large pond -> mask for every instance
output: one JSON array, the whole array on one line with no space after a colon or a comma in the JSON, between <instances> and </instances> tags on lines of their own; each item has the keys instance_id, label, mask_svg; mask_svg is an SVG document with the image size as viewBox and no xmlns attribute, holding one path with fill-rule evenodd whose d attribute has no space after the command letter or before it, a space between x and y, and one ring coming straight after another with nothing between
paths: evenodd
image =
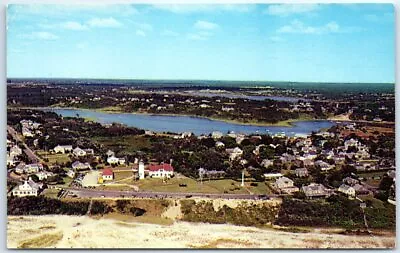
<instances>
[{"instance_id":1,"label":"large pond","mask_svg":"<svg viewBox=\"0 0 400 253\"><path fill-rule=\"evenodd\" d=\"M303 121L295 122L292 127L272 126L264 126L246 125L230 123L202 118L186 116L175 116L153 115L140 114L120 113L113 113L101 112L93 110L67 109L48 108L43 110L48 111L52 111L64 117L78 117L90 118L98 122L103 124L115 122L142 129L158 132L172 132L176 133L191 132L197 135L206 134L208 135L214 131L218 131L225 133L232 131L237 133L252 134L256 133L263 134L268 133L272 134L279 133L284 133L289 136L310 134L313 131L317 131L323 128L329 128L334 125L334 123L326 120L310 121Z\"/></svg>"}]
</instances>

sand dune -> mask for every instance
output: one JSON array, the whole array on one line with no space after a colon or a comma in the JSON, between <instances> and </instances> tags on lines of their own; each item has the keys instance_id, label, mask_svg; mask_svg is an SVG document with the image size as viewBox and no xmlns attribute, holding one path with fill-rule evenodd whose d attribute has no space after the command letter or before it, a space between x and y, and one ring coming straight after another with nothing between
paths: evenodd
<instances>
[{"instance_id":1,"label":"sand dune","mask_svg":"<svg viewBox=\"0 0 400 253\"><path fill-rule=\"evenodd\" d=\"M111 219L95 219L85 216L73 216L52 215L48 216L9 216L7 228L7 248L36 248L40 247L47 248L189 248L313 248L392 248L395 244L395 236L387 235L377 237L331 234L321 233L319 229L309 233L294 233L265 229L229 225L205 224L198 224L183 222L176 222L171 226L119 221Z\"/></svg>"}]
</instances>

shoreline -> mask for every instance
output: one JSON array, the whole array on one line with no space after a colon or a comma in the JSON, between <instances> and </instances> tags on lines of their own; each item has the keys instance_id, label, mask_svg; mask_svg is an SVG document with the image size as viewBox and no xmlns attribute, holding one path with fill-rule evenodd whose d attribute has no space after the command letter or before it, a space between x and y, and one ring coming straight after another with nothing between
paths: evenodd
<instances>
[{"instance_id":1,"label":"shoreline","mask_svg":"<svg viewBox=\"0 0 400 253\"><path fill-rule=\"evenodd\" d=\"M294 127L296 122L309 121L333 121L329 119L293 119L282 121L276 123L260 122L243 122L236 120L225 119L213 117L200 116L184 114L153 113L141 112L124 112L120 110L107 109L107 107L101 108L95 108L91 109L87 108L67 107L53 106L48 106L46 107L10 107L8 108L21 109L30 109L34 110L53 109L78 110L91 111L107 113L112 114L132 114L137 115L158 116L181 117L187 117L205 119L213 121L218 121L232 124L248 126L273 127Z\"/></svg>"}]
</instances>

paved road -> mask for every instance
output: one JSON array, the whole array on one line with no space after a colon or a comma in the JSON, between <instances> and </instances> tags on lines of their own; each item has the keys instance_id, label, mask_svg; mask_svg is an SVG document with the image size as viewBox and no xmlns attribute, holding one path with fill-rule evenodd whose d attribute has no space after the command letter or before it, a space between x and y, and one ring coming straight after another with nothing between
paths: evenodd
<instances>
[{"instance_id":1,"label":"paved road","mask_svg":"<svg viewBox=\"0 0 400 253\"><path fill-rule=\"evenodd\" d=\"M13 137L15 141L18 141L23 143L24 148L23 150L28 157L30 159L32 163L36 163L40 162L40 158L34 154L34 153L18 136L16 131L11 126L7 126L8 133Z\"/></svg>"},{"instance_id":2,"label":"paved road","mask_svg":"<svg viewBox=\"0 0 400 253\"><path fill-rule=\"evenodd\" d=\"M83 198L89 198L96 197L94 198L105 197L126 197L149 198L175 198L198 197L216 199L220 198L223 199L259 199L260 195L252 194L218 194L196 193L168 192L145 192L127 191L105 190L98 190L94 189L80 188L69 187L63 189L70 191L71 193ZM282 197L282 195L269 194L271 195L262 195L266 198Z\"/></svg>"}]
</instances>

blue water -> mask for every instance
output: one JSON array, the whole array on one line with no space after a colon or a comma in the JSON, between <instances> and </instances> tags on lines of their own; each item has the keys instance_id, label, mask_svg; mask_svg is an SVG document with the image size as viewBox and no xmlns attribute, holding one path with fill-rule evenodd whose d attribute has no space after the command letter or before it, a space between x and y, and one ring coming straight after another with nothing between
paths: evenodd
<instances>
[{"instance_id":1,"label":"blue water","mask_svg":"<svg viewBox=\"0 0 400 253\"><path fill-rule=\"evenodd\" d=\"M123 113L109 113L90 110L68 109L57 109L49 108L44 111L52 111L64 117L76 117L79 113L79 117L92 118L98 122L103 124L116 122L124 124L128 126L135 127L146 130L150 130L156 132L172 132L176 133L191 132L197 135L206 134L208 135L214 131L218 131L225 133L232 131L237 133L250 134L258 133L263 134L268 133L272 134L284 132L288 137L298 134L304 135L309 134L313 131L317 131L323 128L328 128L334 125L334 123L326 120L312 121L301 121L294 123L294 127L270 126L259 126L228 123L222 121L212 120L202 118L185 116L172 116L150 115Z\"/></svg>"}]
</instances>

